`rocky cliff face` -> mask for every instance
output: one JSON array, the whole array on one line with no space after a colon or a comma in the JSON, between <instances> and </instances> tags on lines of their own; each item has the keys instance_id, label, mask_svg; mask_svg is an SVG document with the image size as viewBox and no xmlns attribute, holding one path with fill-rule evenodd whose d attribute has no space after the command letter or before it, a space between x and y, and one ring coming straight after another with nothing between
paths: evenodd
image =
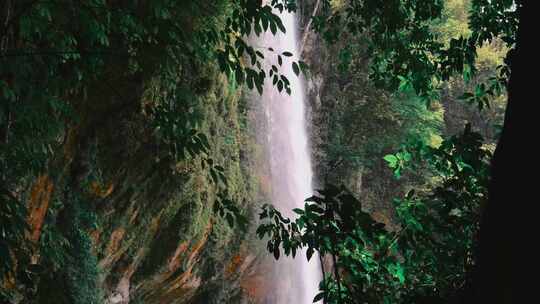
<instances>
[{"instance_id":1,"label":"rocky cliff face","mask_svg":"<svg viewBox=\"0 0 540 304\"><path fill-rule=\"evenodd\" d=\"M333 43L328 43L315 29L310 17L320 15L323 8L321 0L300 1L299 16L302 32L302 56L311 68L307 80L307 94L309 102L308 118L311 122L310 127L313 164L316 175L314 183L316 188L323 187L326 183L343 184L356 195L362 198L363 206L374 213L375 217L389 225L392 214L391 198L398 191L386 191L390 189L399 190L385 166L382 157L389 147L374 142L392 133L396 127L396 113L391 113L392 103L387 92L375 88L368 78L368 69L369 57L363 53L364 46L356 39L345 34L340 35ZM374 150L368 151L367 146L378 145ZM330 9L339 9L338 5Z\"/></svg>"},{"instance_id":2,"label":"rocky cliff face","mask_svg":"<svg viewBox=\"0 0 540 304\"><path fill-rule=\"evenodd\" d=\"M264 127L262 110L244 95L244 88L237 86L233 76L220 74L217 61L200 61L193 52L210 52L197 35L201 26L218 26L230 11L227 1L205 1L179 12L182 28L181 49L171 61L160 61L163 50L150 43L139 49L137 67L126 57L104 56L102 73L75 88L67 88L59 98L71 112L54 123L54 129L46 125L41 128L53 135L42 140L47 144L42 167L36 174L31 173L12 179L6 193L27 211L25 217L28 227L25 243L11 253L15 261L13 272L7 275L0 284L0 302L15 303L242 303L261 302L268 291L263 288L266 273L271 273L271 264L262 251L263 244L253 239L256 225L256 211L270 190L263 148L259 133ZM230 223L228 217L220 216L216 203L224 196L253 223L246 231ZM109 43L123 45L122 37L111 35ZM4 200L4 172L1 173L0 198ZM151 6L143 0L140 4L141 15ZM8 133L3 120L0 133Z\"/></svg>"},{"instance_id":3,"label":"rocky cliff face","mask_svg":"<svg viewBox=\"0 0 540 304\"><path fill-rule=\"evenodd\" d=\"M244 234L232 229L212 211L216 190L209 180L197 159L175 164L174 168L160 166L160 160L148 159L141 150L140 158L136 157L125 170L112 170L105 174L104 183L119 184L114 191L101 200L99 214L101 225L93 234L96 245L104 288L108 294L108 303L152 303L213 303L234 296L236 282L241 274L235 273L242 267L246 268L252 259L248 252L239 250L245 239ZM222 163L230 183L230 194L241 207L250 210L249 204L254 201L256 190L247 161L240 159L251 151L241 151L240 147L251 139L240 129L237 109L238 93L227 89L225 80L221 79L214 84L204 98L205 108L204 132L210 134L212 154L216 162Z\"/></svg>"},{"instance_id":4,"label":"rocky cliff face","mask_svg":"<svg viewBox=\"0 0 540 304\"><path fill-rule=\"evenodd\" d=\"M81 149L81 132L71 128L64 145L64 158L69 159L72 154L85 155L85 159L73 157L71 161L87 167L82 187L84 208L96 216L88 232L92 253L97 258L99 286L106 303L231 303L258 293L258 286L251 272L257 251L246 233L232 228L212 211L217 189L211 182L198 156L175 162L167 157L149 128L148 114L136 108L119 111L104 111L100 124L93 124L91 143ZM222 165L228 180L228 195L250 216L260 195L253 164L257 148L251 129L248 109L238 103L244 102L240 90L231 85L210 66L204 73L195 76L209 80L208 86L203 94L196 96L200 102L197 110L205 117L199 129L209 136L211 149L209 153L215 162ZM36 243L42 234L42 243L54 236L53 223L61 224L62 214L56 208L54 191L58 195L66 188L65 173L43 174L34 182L29 195L29 210L30 238ZM37 263L44 253L36 249L34 257ZM41 291L48 283L41 279ZM39 303L49 303L41 295ZM153 100L142 100L148 106Z\"/></svg>"}]
</instances>

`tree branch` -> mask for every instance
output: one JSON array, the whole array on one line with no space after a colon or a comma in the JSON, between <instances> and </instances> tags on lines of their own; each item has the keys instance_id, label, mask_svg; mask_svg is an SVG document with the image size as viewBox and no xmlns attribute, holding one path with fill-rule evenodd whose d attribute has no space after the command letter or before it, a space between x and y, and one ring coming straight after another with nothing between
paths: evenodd
<instances>
[{"instance_id":1,"label":"tree branch","mask_svg":"<svg viewBox=\"0 0 540 304\"><path fill-rule=\"evenodd\" d=\"M323 304L326 304L327 302L327 292L326 278L325 280L326 274L324 264L323 257L321 253L319 253L319 259L321 267L322 276L323 276L322 280L324 288L325 288L324 293L324 295Z\"/></svg>"},{"instance_id":2,"label":"tree branch","mask_svg":"<svg viewBox=\"0 0 540 304\"><path fill-rule=\"evenodd\" d=\"M304 30L303 36L301 42L299 54L300 58L302 55L307 38L307 37L309 33L313 18L314 18L317 12L320 5L320 0L317 0L313 11L311 15L310 19L307 24Z\"/></svg>"}]
</instances>

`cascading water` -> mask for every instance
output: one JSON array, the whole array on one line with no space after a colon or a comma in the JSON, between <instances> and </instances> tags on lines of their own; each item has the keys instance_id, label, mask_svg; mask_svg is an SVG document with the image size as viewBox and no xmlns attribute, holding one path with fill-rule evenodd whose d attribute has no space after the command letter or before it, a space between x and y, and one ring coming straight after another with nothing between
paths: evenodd
<instances>
[{"instance_id":1,"label":"cascading water","mask_svg":"<svg viewBox=\"0 0 540 304\"><path fill-rule=\"evenodd\" d=\"M288 95L284 90L280 93L272 83L272 79L266 79L262 99L268 121L268 138L271 172L272 202L285 216L294 217L291 211L294 208L303 208L304 200L313 194L311 183L312 179L312 173L306 128L304 88L302 80L294 74L291 65L292 61L298 61L298 50L297 27L294 14L285 11L279 15L286 29L286 34L280 33L274 36L270 32L256 38L256 45L273 48L274 52L265 52L267 70L272 64L279 66L276 59L277 54L287 51L293 53L292 57L282 56L283 62L279 70L290 82L291 95ZM288 304L292 303L305 304L312 303L312 299L318 293L318 284L321 279L318 256L314 255L308 263L304 252L300 252L295 259L287 258L281 258L276 267L275 293L268 298L267 304Z\"/></svg>"}]
</instances>

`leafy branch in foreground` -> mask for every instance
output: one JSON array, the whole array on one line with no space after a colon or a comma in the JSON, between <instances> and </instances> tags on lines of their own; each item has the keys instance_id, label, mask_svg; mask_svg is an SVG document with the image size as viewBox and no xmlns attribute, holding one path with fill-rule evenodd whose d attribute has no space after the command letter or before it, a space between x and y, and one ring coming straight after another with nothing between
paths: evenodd
<instances>
[{"instance_id":1,"label":"leafy branch in foreground","mask_svg":"<svg viewBox=\"0 0 540 304\"><path fill-rule=\"evenodd\" d=\"M412 190L402 197L394 200L397 228L393 230L376 221L367 213L362 210L362 204L346 188L328 185L316 195L307 199L303 209L293 209L299 217L293 220L282 216L280 212L269 205L265 205L260 215L263 222L256 231L260 238L268 237L267 248L277 260L283 252L294 257L300 248L307 248L306 255L309 260L316 250L322 257L328 255L333 257L333 269L324 275L316 300L323 299L328 303L412 303L422 300L439 301L455 296L467 286L474 253L473 243L478 227L480 206L486 201L488 164L491 154L482 144L482 137L467 127L463 133L446 140L437 148L418 144L409 146L407 161L397 163L388 161L395 169L408 170L418 165L427 166L441 179L433 185L428 185L429 191L417 192Z\"/></svg>"}]
</instances>

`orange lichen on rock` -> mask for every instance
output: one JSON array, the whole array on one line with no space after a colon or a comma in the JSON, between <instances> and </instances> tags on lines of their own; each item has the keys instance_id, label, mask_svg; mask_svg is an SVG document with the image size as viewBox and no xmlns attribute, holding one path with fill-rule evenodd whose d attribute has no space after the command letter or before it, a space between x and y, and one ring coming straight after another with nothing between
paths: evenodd
<instances>
[{"instance_id":1,"label":"orange lichen on rock","mask_svg":"<svg viewBox=\"0 0 540 304\"><path fill-rule=\"evenodd\" d=\"M187 268L184 273L174 280L173 284L171 284L171 288L169 288L169 292L175 289L180 288L190 287L188 282L190 277L192 277L192 272L193 268L197 262L203 249L206 244L213 227L212 221L210 221L207 226L204 233L203 237L200 241L196 243L188 257L186 264Z\"/></svg>"},{"instance_id":2,"label":"orange lichen on rock","mask_svg":"<svg viewBox=\"0 0 540 304\"><path fill-rule=\"evenodd\" d=\"M101 235L101 231L97 229L95 229L90 231L89 235L91 239L93 244L98 244L100 240Z\"/></svg>"},{"instance_id":3,"label":"orange lichen on rock","mask_svg":"<svg viewBox=\"0 0 540 304\"><path fill-rule=\"evenodd\" d=\"M96 196L102 198L104 198L108 196L112 193L114 189L114 184L110 183L106 185L102 185L95 181L90 184L90 192Z\"/></svg>"},{"instance_id":4,"label":"orange lichen on rock","mask_svg":"<svg viewBox=\"0 0 540 304\"><path fill-rule=\"evenodd\" d=\"M52 180L46 175L40 175L31 189L28 207L28 223L30 228L29 231L29 239L33 242L38 242L41 233L41 229L45 218L52 195L54 187Z\"/></svg>"},{"instance_id":5,"label":"orange lichen on rock","mask_svg":"<svg viewBox=\"0 0 540 304\"><path fill-rule=\"evenodd\" d=\"M191 251L189 251L189 242L181 242L169 261L167 271L155 275L151 281L152 284L147 285L141 293L145 294L144 301L151 303L178 303L178 299L189 298L194 296L197 289L202 283L201 278L192 271L197 264L211 234L213 227L212 219L207 225L204 231L202 238L192 246ZM189 252L186 260L181 259L183 255ZM182 263L184 266L180 273L179 269Z\"/></svg>"},{"instance_id":6,"label":"orange lichen on rock","mask_svg":"<svg viewBox=\"0 0 540 304\"><path fill-rule=\"evenodd\" d=\"M238 270L244 261L245 260L245 256L239 253L235 255L231 258L231 259L225 270L225 278L229 278L239 271Z\"/></svg>"},{"instance_id":7,"label":"orange lichen on rock","mask_svg":"<svg viewBox=\"0 0 540 304\"><path fill-rule=\"evenodd\" d=\"M185 241L181 243L180 243L175 252L169 261L168 265L168 269L171 273L172 272L176 271L180 266L181 262L181 258L180 258L183 253L185 253L188 248L188 243L189 242Z\"/></svg>"},{"instance_id":8,"label":"orange lichen on rock","mask_svg":"<svg viewBox=\"0 0 540 304\"><path fill-rule=\"evenodd\" d=\"M175 279L168 290L170 293L172 290L180 288L193 287L189 282L189 278L192 277L192 271L198 260L203 249L206 244L211 233L213 228L213 223L211 220L206 227L204 234L201 240L196 243L188 257L186 264L186 271L182 275Z\"/></svg>"},{"instance_id":9,"label":"orange lichen on rock","mask_svg":"<svg viewBox=\"0 0 540 304\"><path fill-rule=\"evenodd\" d=\"M129 224L132 225L136 222L135 221L137 218L139 214L140 208L138 208L134 210L129 220Z\"/></svg>"},{"instance_id":10,"label":"orange lichen on rock","mask_svg":"<svg viewBox=\"0 0 540 304\"><path fill-rule=\"evenodd\" d=\"M111 234L110 240L105 252L107 256L113 255L113 253L117 251L126 231L124 228L120 227L113 231Z\"/></svg>"},{"instance_id":11,"label":"orange lichen on rock","mask_svg":"<svg viewBox=\"0 0 540 304\"><path fill-rule=\"evenodd\" d=\"M239 283L243 291L250 299L255 300L257 303L261 301L256 301L263 299L268 291L265 287L269 280L262 275L258 275L254 274L246 277Z\"/></svg>"},{"instance_id":12,"label":"orange lichen on rock","mask_svg":"<svg viewBox=\"0 0 540 304\"><path fill-rule=\"evenodd\" d=\"M13 290L17 287L14 275L12 272L7 272L9 273L6 273L0 282L0 288L4 289L5 290Z\"/></svg>"},{"instance_id":13,"label":"orange lichen on rock","mask_svg":"<svg viewBox=\"0 0 540 304\"><path fill-rule=\"evenodd\" d=\"M274 271L273 273L274 262L273 259L266 259L263 261L257 261L255 256L247 256L239 271L243 274L240 279L240 287L245 295L254 303L265 303L265 299L271 291L270 289L275 288L274 284L270 284L273 280Z\"/></svg>"}]
</instances>

